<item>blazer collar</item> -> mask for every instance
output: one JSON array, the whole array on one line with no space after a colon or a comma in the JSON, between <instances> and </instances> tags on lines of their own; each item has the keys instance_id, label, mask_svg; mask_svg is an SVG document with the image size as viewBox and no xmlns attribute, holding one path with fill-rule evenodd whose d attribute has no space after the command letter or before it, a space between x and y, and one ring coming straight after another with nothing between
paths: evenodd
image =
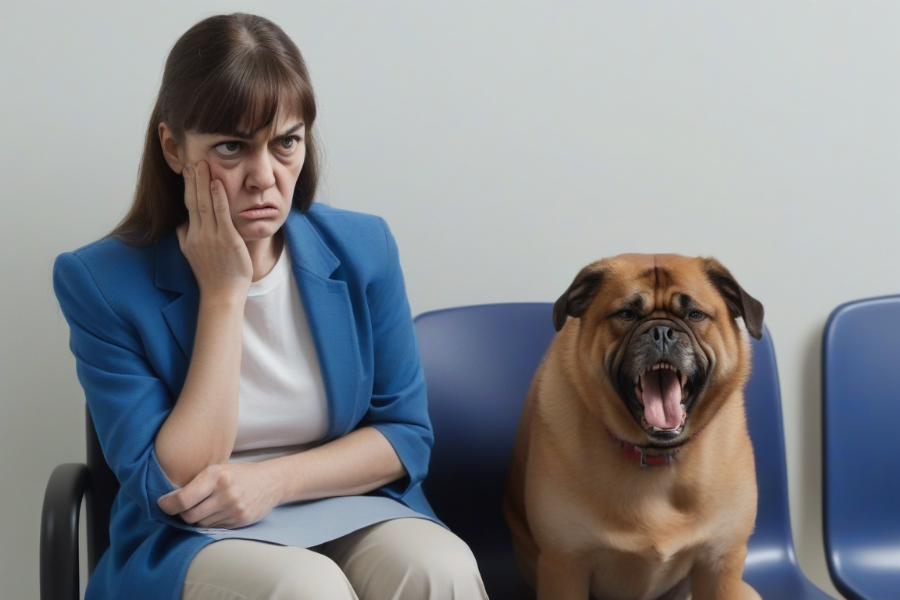
<instances>
[{"instance_id":1,"label":"blazer collar","mask_svg":"<svg viewBox=\"0 0 900 600\"><path fill-rule=\"evenodd\" d=\"M163 308L162 314L173 336L176 340L185 357L191 357L196 332L197 314L199 307L199 290L190 265L181 251L176 233L173 231L156 242L155 284L158 288L179 294L172 302ZM180 388L187 371L187 362L184 362L183 368L177 368L173 380L182 382L176 387Z\"/></svg>"},{"instance_id":2,"label":"blazer collar","mask_svg":"<svg viewBox=\"0 0 900 600\"><path fill-rule=\"evenodd\" d=\"M292 262L295 268L311 273L322 278L329 278L340 265L340 261L326 244L319 233L312 225L305 214L295 210L291 210L283 227L285 239Z\"/></svg>"},{"instance_id":3,"label":"blazer collar","mask_svg":"<svg viewBox=\"0 0 900 600\"><path fill-rule=\"evenodd\" d=\"M158 288L179 293L185 293L197 286L196 281L189 263L181 251L176 233L172 231L171 233L159 239L156 244L155 284Z\"/></svg>"}]
</instances>

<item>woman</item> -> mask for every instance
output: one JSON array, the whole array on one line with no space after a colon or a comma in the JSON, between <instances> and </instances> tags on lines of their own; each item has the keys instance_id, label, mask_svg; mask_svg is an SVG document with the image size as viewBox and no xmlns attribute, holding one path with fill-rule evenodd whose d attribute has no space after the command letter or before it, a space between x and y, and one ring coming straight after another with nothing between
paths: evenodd
<instances>
[{"instance_id":1,"label":"woman","mask_svg":"<svg viewBox=\"0 0 900 600\"><path fill-rule=\"evenodd\" d=\"M134 205L111 236L56 259L54 287L71 330L70 346L104 452L121 485L111 518L111 543L88 584L88 599L329 598L485 598L483 586L469 547L437 523L421 489L432 441L424 384L395 243L382 219L312 204L317 176L313 126L317 111L306 67L296 46L276 25L260 17L238 14L208 18L187 31L171 50L148 130ZM310 543L310 532L324 525L307 510L332 501L294 505L290 502L355 496L352 514L340 514ZM239 529L276 515L289 525L277 532L315 545L311 549L268 543L282 539L245 534Z\"/></svg>"}]
</instances>

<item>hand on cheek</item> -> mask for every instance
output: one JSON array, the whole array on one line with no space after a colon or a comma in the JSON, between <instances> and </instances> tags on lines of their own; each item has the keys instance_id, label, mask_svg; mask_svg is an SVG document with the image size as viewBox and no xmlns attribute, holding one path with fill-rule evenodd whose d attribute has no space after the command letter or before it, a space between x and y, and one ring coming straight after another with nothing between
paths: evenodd
<instances>
[{"instance_id":1,"label":"hand on cheek","mask_svg":"<svg viewBox=\"0 0 900 600\"><path fill-rule=\"evenodd\" d=\"M212 180L208 162L202 160L195 166L189 166L183 170L185 185L185 203L189 217L188 222L178 227L177 232L180 245L197 279L201 294L234 294L246 296L252 276L252 265L246 245L234 226L224 185L219 179Z\"/></svg>"}]
</instances>

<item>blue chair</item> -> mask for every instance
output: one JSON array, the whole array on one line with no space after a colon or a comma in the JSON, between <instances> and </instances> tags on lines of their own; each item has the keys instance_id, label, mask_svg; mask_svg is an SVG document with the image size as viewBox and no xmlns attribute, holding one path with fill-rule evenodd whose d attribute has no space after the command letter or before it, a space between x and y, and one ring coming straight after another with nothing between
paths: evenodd
<instances>
[{"instance_id":1,"label":"blue chair","mask_svg":"<svg viewBox=\"0 0 900 600\"><path fill-rule=\"evenodd\" d=\"M501 499L521 408L533 373L554 335L551 303L525 303L471 306L424 313L414 320L429 394L429 408L436 438L429 475L423 485L438 516L469 544L478 559L488 594L494 600L533 599L533 593L521 578L513 562L510 539L501 512ZM747 389L748 420L755 449L760 499L756 529L750 541L744 577L767 600L823 600L831 598L812 585L800 571L795 556L789 520L780 395L773 349L767 331L761 341L754 341L753 375Z\"/></svg>"},{"instance_id":2,"label":"blue chair","mask_svg":"<svg viewBox=\"0 0 900 600\"><path fill-rule=\"evenodd\" d=\"M783 424L779 380L773 344L768 330L765 326L761 340L751 339L753 351L751 376L745 390L745 400L749 429L753 443L759 496L756 526L748 544L748 556L745 563L744 579L756 589L765 600L823 600L832 598L809 582L797 563L790 524Z\"/></svg>"},{"instance_id":3,"label":"blue chair","mask_svg":"<svg viewBox=\"0 0 900 600\"><path fill-rule=\"evenodd\" d=\"M823 341L823 444L824 538L828 568L836 588L850 600L885 600L900 598L900 465L889 458L896 452L900 417L900 295L849 302L836 308L827 321Z\"/></svg>"}]
</instances>

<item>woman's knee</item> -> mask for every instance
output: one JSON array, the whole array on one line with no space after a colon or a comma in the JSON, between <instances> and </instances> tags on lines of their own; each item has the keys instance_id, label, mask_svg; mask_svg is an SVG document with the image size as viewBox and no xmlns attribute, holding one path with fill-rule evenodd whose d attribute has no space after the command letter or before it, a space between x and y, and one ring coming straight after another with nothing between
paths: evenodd
<instances>
[{"instance_id":1,"label":"woman's knee","mask_svg":"<svg viewBox=\"0 0 900 600\"><path fill-rule=\"evenodd\" d=\"M274 600L358 600L352 586L339 566L329 558L314 552L306 551L302 560L286 564L273 579L269 595L261 596L260 600L264 598ZM291 550L300 550L293 547Z\"/></svg>"},{"instance_id":2,"label":"woman's knee","mask_svg":"<svg viewBox=\"0 0 900 600\"><path fill-rule=\"evenodd\" d=\"M224 540L209 545L196 556L189 567L182 593L182 600L357 600L357 596L339 566L329 558L308 550L243 540Z\"/></svg>"},{"instance_id":3,"label":"woman's knee","mask_svg":"<svg viewBox=\"0 0 900 600\"><path fill-rule=\"evenodd\" d=\"M477 600L486 597L476 561L468 545L455 535L433 522L419 519L399 519L374 526L355 546L353 552L345 557L345 563L341 565L362 600L393 598L400 600Z\"/></svg>"},{"instance_id":4,"label":"woman's knee","mask_svg":"<svg viewBox=\"0 0 900 600\"><path fill-rule=\"evenodd\" d=\"M418 596L435 600L451 599L455 600L486 598L476 559L467 544L458 537L446 530L441 530L446 534L431 538L427 543L418 544L405 553L404 586L410 589L399 597L405 600L415 598L418 590L427 591L427 596Z\"/></svg>"}]
</instances>

